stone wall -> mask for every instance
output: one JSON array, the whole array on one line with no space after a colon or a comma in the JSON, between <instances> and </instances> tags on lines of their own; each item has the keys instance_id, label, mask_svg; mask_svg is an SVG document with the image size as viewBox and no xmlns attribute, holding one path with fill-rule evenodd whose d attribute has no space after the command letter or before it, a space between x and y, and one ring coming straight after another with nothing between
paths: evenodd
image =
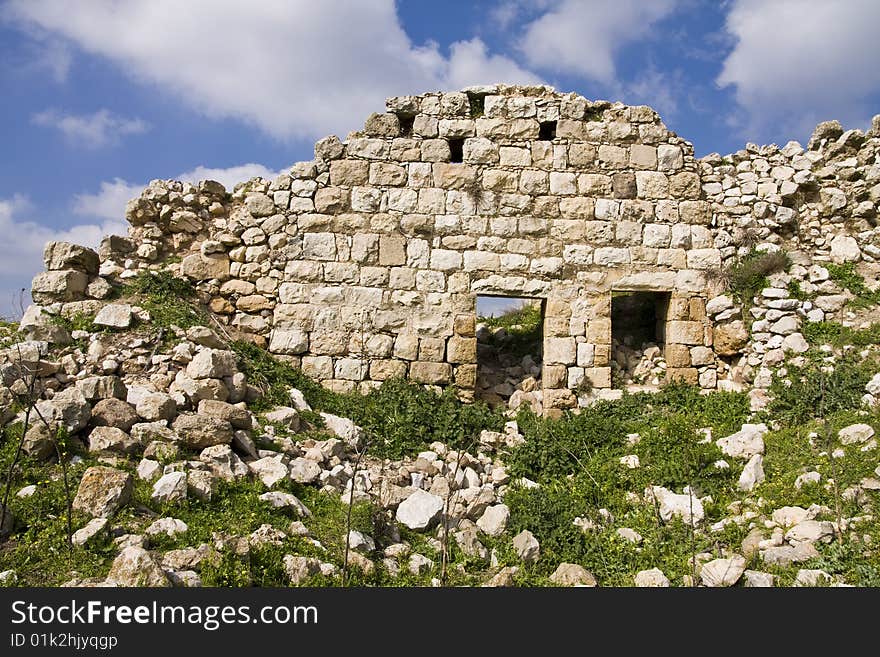
<instances>
[{"instance_id":1,"label":"stone wall","mask_svg":"<svg viewBox=\"0 0 880 657\"><path fill-rule=\"evenodd\" d=\"M783 148L750 146L730 156L694 159L692 145L668 130L653 109L586 99L546 88L493 86L388 99L386 112L369 116L362 131L318 141L313 162L300 162L273 181L255 179L237 186L231 194L216 182L155 181L128 206L129 236L106 238L97 256L47 251L47 271L34 279L33 300L53 312L97 308L112 286L146 268L168 268L195 281L205 302L223 323L248 335L333 389L367 388L396 375L437 385L456 384L466 397L476 381L475 303L477 294L544 298L543 400L545 409L575 406L577 390L605 390L611 386L611 295L613 291L648 290L670 293L664 347L668 376L712 388L739 384L755 356L774 349L772 334L750 338L736 310L723 299L705 307L723 292L723 267L756 245L791 252L799 278L812 285L809 267L824 260L872 262L880 257L874 220L880 200L880 116L868 133L841 130L835 121L819 125L806 150L793 142ZM796 327L815 308L788 304L785 309L765 308L793 315Z\"/></svg>"}]
</instances>

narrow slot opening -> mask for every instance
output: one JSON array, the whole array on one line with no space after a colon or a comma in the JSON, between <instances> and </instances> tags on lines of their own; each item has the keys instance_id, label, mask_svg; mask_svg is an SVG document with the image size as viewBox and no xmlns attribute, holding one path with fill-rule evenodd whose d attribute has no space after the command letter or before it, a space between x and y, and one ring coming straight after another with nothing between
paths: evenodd
<instances>
[{"instance_id":1,"label":"narrow slot opening","mask_svg":"<svg viewBox=\"0 0 880 657\"><path fill-rule=\"evenodd\" d=\"M464 139L458 138L460 139L449 139L448 142L450 150L450 162L455 163L459 163L463 162L463 151Z\"/></svg>"},{"instance_id":2,"label":"narrow slot opening","mask_svg":"<svg viewBox=\"0 0 880 657\"><path fill-rule=\"evenodd\" d=\"M539 140L547 141L551 141L556 138L557 121L547 121L539 123Z\"/></svg>"}]
</instances>

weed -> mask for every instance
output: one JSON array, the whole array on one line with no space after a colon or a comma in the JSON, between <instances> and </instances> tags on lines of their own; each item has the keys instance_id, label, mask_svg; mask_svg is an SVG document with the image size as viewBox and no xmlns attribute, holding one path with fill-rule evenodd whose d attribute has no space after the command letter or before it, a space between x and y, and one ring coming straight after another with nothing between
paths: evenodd
<instances>
[{"instance_id":1,"label":"weed","mask_svg":"<svg viewBox=\"0 0 880 657\"><path fill-rule=\"evenodd\" d=\"M741 303L750 303L753 297L760 293L763 288L767 286L767 276L773 273L783 271L789 267L791 262L787 254L781 251L764 252L753 250L729 267L726 274L730 290Z\"/></svg>"},{"instance_id":2,"label":"weed","mask_svg":"<svg viewBox=\"0 0 880 657\"><path fill-rule=\"evenodd\" d=\"M125 286L124 293L138 298L141 306L149 312L152 323L158 327L167 329L175 326L184 329L207 323L207 314L196 302L196 290L188 280L175 276L166 270L157 272L151 271L141 272Z\"/></svg>"},{"instance_id":3,"label":"weed","mask_svg":"<svg viewBox=\"0 0 880 657\"><path fill-rule=\"evenodd\" d=\"M880 303L880 290L876 291L870 290L865 283L864 278L857 272L855 263L846 263L840 264L828 263L826 267L832 280L853 294L853 298L849 300L848 306L858 309L868 308Z\"/></svg>"}]
</instances>

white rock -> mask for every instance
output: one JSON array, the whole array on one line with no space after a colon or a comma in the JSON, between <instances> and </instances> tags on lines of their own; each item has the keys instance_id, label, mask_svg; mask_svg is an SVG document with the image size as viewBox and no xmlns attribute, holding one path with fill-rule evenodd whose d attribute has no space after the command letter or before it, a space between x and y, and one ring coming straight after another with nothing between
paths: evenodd
<instances>
[{"instance_id":1,"label":"white rock","mask_svg":"<svg viewBox=\"0 0 880 657\"><path fill-rule=\"evenodd\" d=\"M838 235L830 241L831 259L834 263L839 264L850 262L858 262L861 258L861 253L858 242L854 237L847 235Z\"/></svg>"},{"instance_id":2,"label":"white rock","mask_svg":"<svg viewBox=\"0 0 880 657\"><path fill-rule=\"evenodd\" d=\"M185 473L177 471L168 473L164 475L154 484L151 496L152 500L161 503L175 502L186 498L187 492L187 477Z\"/></svg>"},{"instance_id":3,"label":"white rock","mask_svg":"<svg viewBox=\"0 0 880 657\"><path fill-rule=\"evenodd\" d=\"M396 514L397 520L409 528L418 531L429 529L439 517L444 507L443 499L420 489L417 489L399 505Z\"/></svg>"},{"instance_id":4,"label":"white rock","mask_svg":"<svg viewBox=\"0 0 880 657\"><path fill-rule=\"evenodd\" d=\"M700 578L703 584L708 587L727 587L732 586L738 582L745 570L746 561L743 556L736 554L730 558L722 559L716 559L703 564L700 574Z\"/></svg>"},{"instance_id":5,"label":"white rock","mask_svg":"<svg viewBox=\"0 0 880 657\"><path fill-rule=\"evenodd\" d=\"M331 414L323 412L319 415L323 418L327 428L350 447L357 448L360 444L363 437L363 429L354 424L350 419L344 418Z\"/></svg>"},{"instance_id":6,"label":"white rock","mask_svg":"<svg viewBox=\"0 0 880 657\"><path fill-rule=\"evenodd\" d=\"M636 587L670 587L670 581L658 567L652 569L639 571L635 576L634 581Z\"/></svg>"},{"instance_id":7,"label":"white rock","mask_svg":"<svg viewBox=\"0 0 880 657\"><path fill-rule=\"evenodd\" d=\"M662 521L668 522L675 516L681 517L685 523L695 526L701 522L704 516L704 510L700 499L695 496L687 494L676 494L666 488L654 486L646 489L646 496L649 500L653 496L657 501Z\"/></svg>"},{"instance_id":8,"label":"white rock","mask_svg":"<svg viewBox=\"0 0 880 657\"><path fill-rule=\"evenodd\" d=\"M248 463L247 466L261 481L267 488L271 488L280 482L288 478L289 474L288 467L284 465L278 457L266 457Z\"/></svg>"},{"instance_id":9,"label":"white rock","mask_svg":"<svg viewBox=\"0 0 880 657\"><path fill-rule=\"evenodd\" d=\"M796 479L794 483L795 488L799 490L805 485L810 484L818 484L821 479L820 473L814 471L801 474Z\"/></svg>"},{"instance_id":10,"label":"white rock","mask_svg":"<svg viewBox=\"0 0 880 657\"><path fill-rule=\"evenodd\" d=\"M758 424L744 424L740 431L718 440L716 444L722 451L726 455L737 458L749 458L757 454L763 454L765 447L763 439L764 435L768 432L768 427L763 423Z\"/></svg>"},{"instance_id":11,"label":"white rock","mask_svg":"<svg viewBox=\"0 0 880 657\"><path fill-rule=\"evenodd\" d=\"M842 429L838 432L838 436L842 445L848 445L856 443L862 443L866 442L875 435L875 431L870 425L864 424L853 424Z\"/></svg>"},{"instance_id":12,"label":"white rock","mask_svg":"<svg viewBox=\"0 0 880 657\"><path fill-rule=\"evenodd\" d=\"M322 470L320 466L313 460L301 457L297 457L290 462L289 469L289 475L291 480L300 483L308 484L313 482L320 477Z\"/></svg>"},{"instance_id":13,"label":"white rock","mask_svg":"<svg viewBox=\"0 0 880 657\"><path fill-rule=\"evenodd\" d=\"M823 570L800 569L795 579L794 586L801 587L805 587L828 586L832 581L832 576Z\"/></svg>"},{"instance_id":14,"label":"white rock","mask_svg":"<svg viewBox=\"0 0 880 657\"><path fill-rule=\"evenodd\" d=\"M801 353L806 353L809 349L809 345L804 337L801 333L793 333L789 335L786 335L782 342L781 348L786 352Z\"/></svg>"},{"instance_id":15,"label":"white rock","mask_svg":"<svg viewBox=\"0 0 880 657\"><path fill-rule=\"evenodd\" d=\"M761 454L754 454L744 467L738 482L738 489L744 491L751 491L758 485L764 481L765 475L763 468L763 458Z\"/></svg>"},{"instance_id":16,"label":"white rock","mask_svg":"<svg viewBox=\"0 0 880 657\"><path fill-rule=\"evenodd\" d=\"M132 307L128 304L107 304L98 312L93 321L94 325L116 328L127 328L131 325L132 319Z\"/></svg>"},{"instance_id":17,"label":"white rock","mask_svg":"<svg viewBox=\"0 0 880 657\"><path fill-rule=\"evenodd\" d=\"M866 385L865 390L870 394L876 397L880 397L880 373L876 373Z\"/></svg>"},{"instance_id":18,"label":"white rock","mask_svg":"<svg viewBox=\"0 0 880 657\"><path fill-rule=\"evenodd\" d=\"M503 533L506 528L510 514L509 508L503 504L499 504L487 507L483 514L477 521L477 526L485 533L490 536L498 536Z\"/></svg>"},{"instance_id":19,"label":"white rock","mask_svg":"<svg viewBox=\"0 0 880 657\"><path fill-rule=\"evenodd\" d=\"M277 508L292 508L302 517L309 517L312 515L310 511L295 495L288 493L276 491L270 491L259 496L260 500L267 503L271 506Z\"/></svg>"},{"instance_id":20,"label":"white rock","mask_svg":"<svg viewBox=\"0 0 880 657\"><path fill-rule=\"evenodd\" d=\"M830 540L834 534L834 525L828 521L804 520L792 527L785 535L785 539L791 543L797 543L823 541Z\"/></svg>"},{"instance_id":21,"label":"white rock","mask_svg":"<svg viewBox=\"0 0 880 657\"><path fill-rule=\"evenodd\" d=\"M713 298L706 303L705 311L707 315L714 316L724 311L734 308L734 303L730 297L726 295L722 295Z\"/></svg>"},{"instance_id":22,"label":"white rock","mask_svg":"<svg viewBox=\"0 0 880 657\"><path fill-rule=\"evenodd\" d=\"M785 506L773 511L772 518L775 523L784 527L791 527L805 520L809 519L811 513L802 507L792 506Z\"/></svg>"},{"instance_id":23,"label":"white rock","mask_svg":"<svg viewBox=\"0 0 880 657\"><path fill-rule=\"evenodd\" d=\"M773 587L775 578L774 575L760 571L746 570L744 574L744 587Z\"/></svg>"},{"instance_id":24,"label":"white rock","mask_svg":"<svg viewBox=\"0 0 880 657\"><path fill-rule=\"evenodd\" d=\"M73 533L71 539L73 544L79 546L83 546L105 529L108 522L107 518L94 518L88 522L85 526Z\"/></svg>"},{"instance_id":25,"label":"white rock","mask_svg":"<svg viewBox=\"0 0 880 657\"><path fill-rule=\"evenodd\" d=\"M312 410L305 398L305 395L299 390L295 388L291 388L289 391L289 396L293 407L298 411L308 411Z\"/></svg>"},{"instance_id":26,"label":"white rock","mask_svg":"<svg viewBox=\"0 0 880 657\"><path fill-rule=\"evenodd\" d=\"M513 538L513 547L519 558L526 563L532 563L538 560L540 553L540 547L539 543L533 534L527 530L523 530Z\"/></svg>"},{"instance_id":27,"label":"white rock","mask_svg":"<svg viewBox=\"0 0 880 657\"><path fill-rule=\"evenodd\" d=\"M357 530L351 530L348 535L349 539L349 546L351 550L366 553L373 552L376 548L374 540L369 536Z\"/></svg>"},{"instance_id":28,"label":"white rock","mask_svg":"<svg viewBox=\"0 0 880 657\"><path fill-rule=\"evenodd\" d=\"M624 540L634 544L639 544L643 542L643 537L636 531L630 528L624 527L616 529L616 534Z\"/></svg>"},{"instance_id":29,"label":"white rock","mask_svg":"<svg viewBox=\"0 0 880 657\"><path fill-rule=\"evenodd\" d=\"M165 517L157 520L147 527L145 533L149 536L153 536L163 534L172 537L178 534L185 533L188 529L188 525L181 520L170 517Z\"/></svg>"},{"instance_id":30,"label":"white rock","mask_svg":"<svg viewBox=\"0 0 880 657\"><path fill-rule=\"evenodd\" d=\"M636 469L640 467L640 461L638 455L626 455L620 458L619 461L622 465L629 469Z\"/></svg>"}]
</instances>

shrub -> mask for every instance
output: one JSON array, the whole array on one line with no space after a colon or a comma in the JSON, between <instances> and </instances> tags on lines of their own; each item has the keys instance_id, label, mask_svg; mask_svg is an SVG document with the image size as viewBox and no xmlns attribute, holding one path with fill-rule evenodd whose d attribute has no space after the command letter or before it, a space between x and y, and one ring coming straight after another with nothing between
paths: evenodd
<instances>
[{"instance_id":1,"label":"shrub","mask_svg":"<svg viewBox=\"0 0 880 657\"><path fill-rule=\"evenodd\" d=\"M770 390L772 399L767 408L770 416L789 426L805 423L813 419L827 416L842 410L860 408L865 387L873 372L868 364L853 353L841 358L830 372L823 371L823 365L811 362L801 367L789 364L786 378L774 377Z\"/></svg>"},{"instance_id":2,"label":"shrub","mask_svg":"<svg viewBox=\"0 0 880 657\"><path fill-rule=\"evenodd\" d=\"M240 370L246 375L249 383L260 389L262 396L251 405L251 409L256 412L268 410L277 406L290 405L289 388L297 388L303 393L308 403L317 410L331 404L335 395L286 362L280 360L265 350L251 342L243 340L230 342L230 349L234 351L238 357Z\"/></svg>"},{"instance_id":3,"label":"shrub","mask_svg":"<svg viewBox=\"0 0 880 657\"><path fill-rule=\"evenodd\" d=\"M730 290L740 302L747 303L767 285L767 276L773 273L784 271L790 266L791 262L787 254L781 251L765 252L754 250L729 267L726 273Z\"/></svg>"},{"instance_id":4,"label":"shrub","mask_svg":"<svg viewBox=\"0 0 880 657\"><path fill-rule=\"evenodd\" d=\"M139 298L141 306L149 312L153 324L160 327L168 328L175 326L184 329L207 323L207 315L196 301L196 290L188 280L177 277L167 271L142 271L125 286L124 293Z\"/></svg>"},{"instance_id":5,"label":"shrub","mask_svg":"<svg viewBox=\"0 0 880 657\"><path fill-rule=\"evenodd\" d=\"M848 345L862 347L880 343L880 322L871 324L868 328L856 329L831 321L808 322L803 325L802 332L808 342L815 345L828 344L839 347L843 347Z\"/></svg>"},{"instance_id":6,"label":"shrub","mask_svg":"<svg viewBox=\"0 0 880 657\"><path fill-rule=\"evenodd\" d=\"M347 417L369 432L371 437L370 452L379 457L398 458L425 448L432 442L439 441L456 448L468 448L483 429L499 430L503 427L504 417L481 402L465 404L458 400L455 389L451 387L437 393L418 384L400 379L390 379L365 396L354 394L337 396L325 409Z\"/></svg>"}]
</instances>

